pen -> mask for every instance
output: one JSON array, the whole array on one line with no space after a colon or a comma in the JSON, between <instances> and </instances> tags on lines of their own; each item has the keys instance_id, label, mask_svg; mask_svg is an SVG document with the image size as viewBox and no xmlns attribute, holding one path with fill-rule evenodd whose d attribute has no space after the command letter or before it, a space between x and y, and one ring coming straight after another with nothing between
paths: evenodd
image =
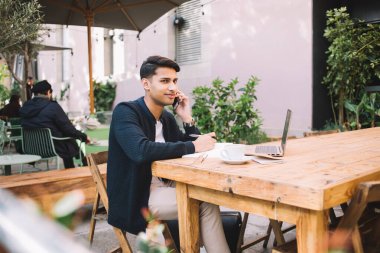
<instances>
[{"instance_id":1,"label":"pen","mask_svg":"<svg viewBox=\"0 0 380 253\"><path fill-rule=\"evenodd\" d=\"M197 138L201 136L201 134L189 134L190 137ZM216 136L210 136L215 139L216 139Z\"/></svg>"}]
</instances>

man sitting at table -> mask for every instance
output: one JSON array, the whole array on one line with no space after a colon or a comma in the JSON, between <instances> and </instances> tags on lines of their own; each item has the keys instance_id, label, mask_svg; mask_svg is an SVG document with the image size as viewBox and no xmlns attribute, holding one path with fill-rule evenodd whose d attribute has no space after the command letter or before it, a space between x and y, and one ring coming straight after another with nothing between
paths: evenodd
<instances>
[{"instance_id":1,"label":"man sitting at table","mask_svg":"<svg viewBox=\"0 0 380 253\"><path fill-rule=\"evenodd\" d=\"M32 90L34 97L26 102L25 103L20 110L21 122L22 127L29 128L49 128L54 137L71 137L86 142L90 142L86 134L76 130L61 107L56 101L52 101L52 86L45 80L40 82L39 82L33 86ZM79 158L79 147L74 139L54 141L54 146L57 153L63 160L65 168L75 168L73 157ZM82 156L82 161L83 165L87 165L87 162L83 154Z\"/></svg>"},{"instance_id":2,"label":"man sitting at table","mask_svg":"<svg viewBox=\"0 0 380 253\"><path fill-rule=\"evenodd\" d=\"M178 219L176 197L176 191L172 182L152 176L151 165L153 161L180 157L187 154L206 151L212 149L215 143L214 133L204 134L196 139L190 138L188 134L200 134L191 116L191 109L188 97L177 88L177 73L181 69L175 62L167 58L159 56L150 56L142 65L140 69L141 83L146 95L134 101L120 103L114 110L110 128L108 165L107 170L107 189L109 200L109 209L108 222L112 225L128 232L135 234L145 230L147 224L141 213L141 208L148 207L156 217L162 220ZM208 253L219 253L230 252L224 234L218 206L203 202L200 206L200 232L202 241ZM165 110L163 106L172 105L176 97L180 103L174 110L184 123L185 135L181 132L172 114Z\"/></svg>"}]
</instances>

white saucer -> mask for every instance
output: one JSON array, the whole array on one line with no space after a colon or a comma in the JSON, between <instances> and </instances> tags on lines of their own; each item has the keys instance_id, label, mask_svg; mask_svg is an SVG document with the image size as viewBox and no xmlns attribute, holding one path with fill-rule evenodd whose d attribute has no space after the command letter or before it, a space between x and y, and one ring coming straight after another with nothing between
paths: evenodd
<instances>
[{"instance_id":1,"label":"white saucer","mask_svg":"<svg viewBox=\"0 0 380 253\"><path fill-rule=\"evenodd\" d=\"M246 156L241 159L237 160L233 160L222 158L221 158L223 162L224 162L228 164L236 165L243 164L251 160L251 157Z\"/></svg>"}]
</instances>

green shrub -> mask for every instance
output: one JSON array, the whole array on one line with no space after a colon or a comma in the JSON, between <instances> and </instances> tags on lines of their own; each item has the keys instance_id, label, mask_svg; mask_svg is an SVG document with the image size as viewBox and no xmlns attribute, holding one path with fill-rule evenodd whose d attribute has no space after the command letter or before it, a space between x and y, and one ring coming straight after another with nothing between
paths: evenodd
<instances>
[{"instance_id":1,"label":"green shrub","mask_svg":"<svg viewBox=\"0 0 380 253\"><path fill-rule=\"evenodd\" d=\"M6 100L10 98L10 94L9 90L5 87L3 82L6 77L9 77L9 72L8 74L7 66L4 64L0 66L0 106L3 107L5 103L5 99Z\"/></svg>"},{"instance_id":2,"label":"green shrub","mask_svg":"<svg viewBox=\"0 0 380 253\"><path fill-rule=\"evenodd\" d=\"M94 81L94 98L95 108L97 112L104 111L108 111L112 110L112 106L116 96L116 83L113 81L108 79L105 83L96 81Z\"/></svg>"},{"instance_id":3,"label":"green shrub","mask_svg":"<svg viewBox=\"0 0 380 253\"><path fill-rule=\"evenodd\" d=\"M330 44L326 53L328 57L327 60L327 70L326 75L323 80L323 84L326 85L330 95L334 114L334 120L340 127L359 128L358 121L359 115L353 115L357 118L352 120L352 113L356 113L355 110L349 103L360 104L361 97L366 85L370 84L373 79L380 78L380 24L371 24L358 20L352 19L348 13L346 7L340 8L327 11L327 26L324 32L324 36ZM338 109L338 118L335 114L336 109Z\"/></svg>"},{"instance_id":4,"label":"green shrub","mask_svg":"<svg viewBox=\"0 0 380 253\"><path fill-rule=\"evenodd\" d=\"M225 85L221 79L215 79L212 83L211 87L205 86L199 86L194 88L192 93L195 102L192 108L194 117L201 132L206 133L211 132L215 132L219 141L251 144L263 142L267 140L267 136L260 129L262 122L261 118L258 113L258 110L253 107L254 103L257 99L255 94L259 79L252 76L244 86L245 87L235 90L238 83L237 77Z\"/></svg>"}]
</instances>

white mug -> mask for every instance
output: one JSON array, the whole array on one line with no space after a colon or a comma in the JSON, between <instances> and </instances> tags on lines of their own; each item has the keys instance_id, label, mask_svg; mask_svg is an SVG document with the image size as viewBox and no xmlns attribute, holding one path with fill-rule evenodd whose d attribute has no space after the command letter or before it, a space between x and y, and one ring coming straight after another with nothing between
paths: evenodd
<instances>
[{"instance_id":1,"label":"white mug","mask_svg":"<svg viewBox=\"0 0 380 253\"><path fill-rule=\"evenodd\" d=\"M242 160L244 157L245 150L245 146L241 144L234 144L232 145L227 145L222 149L220 154L223 159L232 160Z\"/></svg>"}]
</instances>

